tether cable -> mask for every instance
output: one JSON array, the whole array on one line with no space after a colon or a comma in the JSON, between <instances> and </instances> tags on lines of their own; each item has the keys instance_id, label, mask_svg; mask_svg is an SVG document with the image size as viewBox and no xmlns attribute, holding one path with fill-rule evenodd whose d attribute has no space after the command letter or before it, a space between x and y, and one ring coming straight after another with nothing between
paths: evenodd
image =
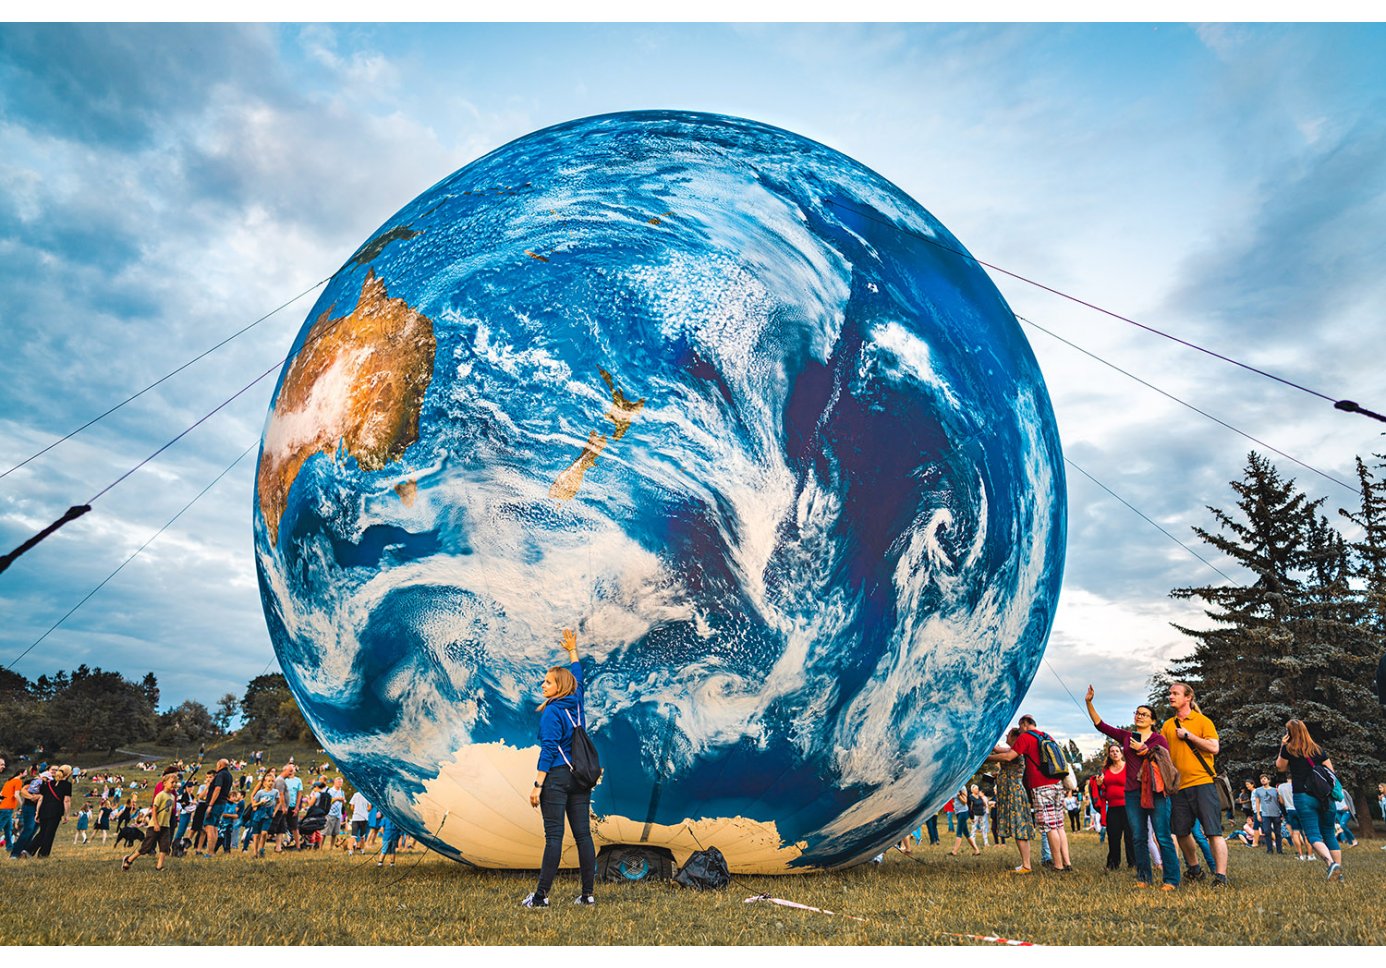
<instances>
[{"instance_id":1,"label":"tether cable","mask_svg":"<svg viewBox=\"0 0 1386 968\"><path fill-rule=\"evenodd\" d=\"M1239 584L1236 580L1226 574L1209 561L1118 494L1097 479L1066 455L1064 461L1106 492L1182 548L1225 579L1235 585Z\"/></svg>"},{"instance_id":2,"label":"tether cable","mask_svg":"<svg viewBox=\"0 0 1386 968\"><path fill-rule=\"evenodd\" d=\"M326 336L352 315L348 313L333 320L319 332L310 334L296 352L292 349L268 368L244 386L162 445L152 453L100 490L84 505L73 507L62 517L7 555L0 557L0 573L4 572L17 558L68 522L90 511L93 503L180 440L199 426L284 365L314 342Z\"/></svg>"},{"instance_id":3,"label":"tether cable","mask_svg":"<svg viewBox=\"0 0 1386 968\"><path fill-rule=\"evenodd\" d=\"M303 291L179 366L120 401L73 430L0 473L0 480L74 437L189 367L203 359L323 285L333 277L328 276Z\"/></svg>"},{"instance_id":4,"label":"tether cable","mask_svg":"<svg viewBox=\"0 0 1386 968\"><path fill-rule=\"evenodd\" d=\"M1016 319L1114 370L1219 425L1331 482L1339 485L1361 496L1358 488L1271 445L1249 434L1235 426L1164 390L1023 316L1016 314Z\"/></svg>"},{"instance_id":5,"label":"tether cable","mask_svg":"<svg viewBox=\"0 0 1386 968\"><path fill-rule=\"evenodd\" d=\"M62 616L17 657L9 662L4 668L11 669L59 627L119 573L216 485L254 448L256 443L252 443L194 497L189 501L149 538Z\"/></svg>"},{"instance_id":6,"label":"tether cable","mask_svg":"<svg viewBox=\"0 0 1386 968\"><path fill-rule=\"evenodd\" d=\"M1020 274L985 261L921 233L903 227L871 212L826 196L823 203L847 210L863 218L917 239L942 250L1067 300L1248 371L1332 403L1336 409L1350 413L1357 413L1386 423L1386 416L1362 407L1354 401L1342 400L1279 376L1138 321Z\"/></svg>"}]
</instances>

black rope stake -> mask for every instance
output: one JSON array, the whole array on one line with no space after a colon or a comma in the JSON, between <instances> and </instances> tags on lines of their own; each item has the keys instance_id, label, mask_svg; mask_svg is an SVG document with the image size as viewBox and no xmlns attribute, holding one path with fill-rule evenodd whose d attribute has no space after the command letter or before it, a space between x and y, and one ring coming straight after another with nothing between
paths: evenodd
<instances>
[{"instance_id":1,"label":"black rope stake","mask_svg":"<svg viewBox=\"0 0 1386 968\"><path fill-rule=\"evenodd\" d=\"M63 516L29 539L12 551L0 558L0 572L4 572L14 561L66 524L78 518L92 510L90 503L70 507Z\"/></svg>"},{"instance_id":2,"label":"black rope stake","mask_svg":"<svg viewBox=\"0 0 1386 968\"><path fill-rule=\"evenodd\" d=\"M1386 415L1381 414L1362 407L1354 401L1346 400L1341 400L1334 403L1335 409L1350 413L1357 413L1378 421L1386 422Z\"/></svg>"}]
</instances>

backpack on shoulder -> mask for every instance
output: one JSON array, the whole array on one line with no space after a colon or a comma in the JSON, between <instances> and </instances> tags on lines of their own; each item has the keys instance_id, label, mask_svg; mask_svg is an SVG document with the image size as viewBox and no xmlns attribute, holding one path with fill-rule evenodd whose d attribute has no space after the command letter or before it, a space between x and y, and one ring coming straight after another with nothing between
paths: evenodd
<instances>
[{"instance_id":1,"label":"backpack on shoulder","mask_svg":"<svg viewBox=\"0 0 1386 968\"><path fill-rule=\"evenodd\" d=\"M1071 779L1068 761L1060 744L1046 733L1035 729L1027 730L1038 742L1038 759L1035 765L1041 774L1050 779Z\"/></svg>"},{"instance_id":2,"label":"backpack on shoulder","mask_svg":"<svg viewBox=\"0 0 1386 968\"><path fill-rule=\"evenodd\" d=\"M1322 763L1315 764L1313 760L1309 758L1308 792L1322 803L1335 803L1343 799L1343 789L1338 777L1334 771Z\"/></svg>"},{"instance_id":3,"label":"backpack on shoulder","mask_svg":"<svg viewBox=\"0 0 1386 968\"><path fill-rule=\"evenodd\" d=\"M597 751L584 726L574 721L570 712L564 710L573 729L572 742L572 760L565 759L572 773L575 785L580 790L591 790L600 780L602 769Z\"/></svg>"}]
</instances>

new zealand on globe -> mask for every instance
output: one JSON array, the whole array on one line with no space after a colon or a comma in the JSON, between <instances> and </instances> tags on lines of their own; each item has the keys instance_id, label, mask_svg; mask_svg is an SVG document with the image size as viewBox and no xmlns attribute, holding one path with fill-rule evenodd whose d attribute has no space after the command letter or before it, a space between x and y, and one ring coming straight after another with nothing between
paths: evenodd
<instances>
[{"instance_id":1,"label":"new zealand on globe","mask_svg":"<svg viewBox=\"0 0 1386 968\"><path fill-rule=\"evenodd\" d=\"M263 430L253 518L257 567L267 624L288 683L333 761L410 834L451 858L484 867L535 868L545 837L528 799L538 750L535 709L563 627L574 627L583 648L589 728L606 770L591 800L597 847L671 852L676 861L715 845L735 872L788 873L848 866L874 854L941 806L996 742L1036 672L1055 613L1064 560L1067 502L1057 427L1036 361L1003 297L959 242L915 200L856 160L791 132L728 116L659 110L572 120L518 139L453 173L392 216L331 278L293 345Z\"/></svg>"}]
</instances>

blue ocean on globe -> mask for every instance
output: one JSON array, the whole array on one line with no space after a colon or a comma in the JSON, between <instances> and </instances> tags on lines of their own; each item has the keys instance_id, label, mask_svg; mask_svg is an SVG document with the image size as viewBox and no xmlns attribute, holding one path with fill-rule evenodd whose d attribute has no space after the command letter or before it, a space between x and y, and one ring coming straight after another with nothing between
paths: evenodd
<instances>
[{"instance_id":1,"label":"blue ocean on globe","mask_svg":"<svg viewBox=\"0 0 1386 968\"><path fill-rule=\"evenodd\" d=\"M1000 293L959 242L918 203L869 168L815 141L761 123L713 114L655 111L591 117L540 130L495 150L428 189L385 223L328 282L297 338L275 391L259 454L253 532L264 609L278 659L308 721L338 767L410 834L452 858L485 867L537 868L544 834L528 796L536 765L539 686L566 626L578 632L590 729L606 770L591 799L596 844L665 846L679 862L699 847L718 846L735 871L780 873L842 867L870 857L939 807L977 767L1012 718L1040 663L1060 592L1066 533L1065 486L1058 432L1038 365Z\"/></svg>"}]
</instances>

